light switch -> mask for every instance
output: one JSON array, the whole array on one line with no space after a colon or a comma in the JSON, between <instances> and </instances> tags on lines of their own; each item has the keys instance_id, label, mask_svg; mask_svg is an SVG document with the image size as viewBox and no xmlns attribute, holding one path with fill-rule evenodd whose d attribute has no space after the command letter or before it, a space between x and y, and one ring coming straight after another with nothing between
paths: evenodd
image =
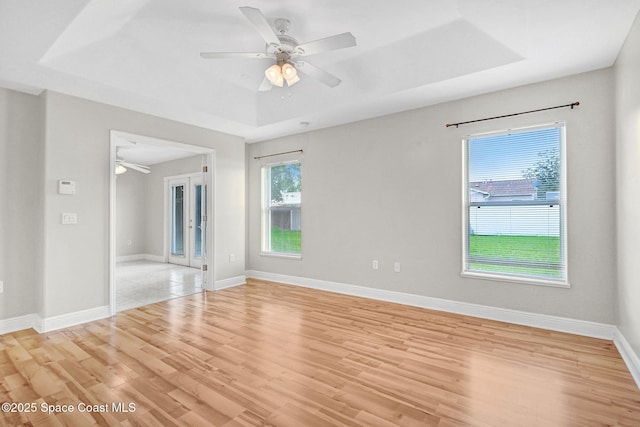
<instances>
[{"instance_id":1,"label":"light switch","mask_svg":"<svg viewBox=\"0 0 640 427\"><path fill-rule=\"evenodd\" d=\"M70 225L77 224L77 213L63 213L62 216L62 224L66 225Z\"/></svg>"}]
</instances>

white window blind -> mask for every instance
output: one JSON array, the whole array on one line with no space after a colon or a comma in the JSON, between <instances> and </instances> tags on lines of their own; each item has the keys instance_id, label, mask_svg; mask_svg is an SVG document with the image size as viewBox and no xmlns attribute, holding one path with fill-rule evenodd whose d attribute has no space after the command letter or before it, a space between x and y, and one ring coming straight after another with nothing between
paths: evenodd
<instances>
[{"instance_id":1,"label":"white window blind","mask_svg":"<svg viewBox=\"0 0 640 427\"><path fill-rule=\"evenodd\" d=\"M565 207L566 191L564 180L564 125L557 124L550 126L489 135L472 136L465 140L466 157L465 208L464 253L463 268L465 273L503 277L514 280L537 281L553 284L567 284Z\"/></svg>"}]
</instances>

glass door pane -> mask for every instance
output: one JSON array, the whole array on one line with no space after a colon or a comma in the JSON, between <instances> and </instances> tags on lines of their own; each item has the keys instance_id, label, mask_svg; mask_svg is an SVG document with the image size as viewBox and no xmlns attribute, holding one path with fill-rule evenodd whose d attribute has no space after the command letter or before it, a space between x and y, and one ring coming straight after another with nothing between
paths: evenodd
<instances>
[{"instance_id":1,"label":"glass door pane","mask_svg":"<svg viewBox=\"0 0 640 427\"><path fill-rule=\"evenodd\" d=\"M194 244L194 255L197 259L202 257L202 185L198 184L194 186L194 191L195 195L194 199L194 223L195 221L194 228L195 233Z\"/></svg>"},{"instance_id":2,"label":"glass door pane","mask_svg":"<svg viewBox=\"0 0 640 427\"><path fill-rule=\"evenodd\" d=\"M185 189L184 185L172 186L172 207L171 240L171 254L175 256L185 256L185 209L184 196Z\"/></svg>"}]
</instances>

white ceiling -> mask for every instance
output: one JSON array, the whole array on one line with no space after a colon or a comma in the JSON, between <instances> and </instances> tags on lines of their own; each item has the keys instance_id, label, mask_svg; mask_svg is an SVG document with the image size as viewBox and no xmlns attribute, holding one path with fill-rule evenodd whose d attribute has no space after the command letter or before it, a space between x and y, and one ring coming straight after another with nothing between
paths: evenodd
<instances>
[{"instance_id":1,"label":"white ceiling","mask_svg":"<svg viewBox=\"0 0 640 427\"><path fill-rule=\"evenodd\" d=\"M111 130L111 141L116 145L116 159L145 166L152 166L161 163L209 153L212 150L201 147L189 145L172 141L163 140L142 135L138 135Z\"/></svg>"},{"instance_id":2,"label":"white ceiling","mask_svg":"<svg viewBox=\"0 0 640 427\"><path fill-rule=\"evenodd\" d=\"M405 0L398 2L379 0L283 0L279 1L185 0L56 0L42 1L0 0L0 86L35 93L49 89L241 136L252 142L306 131L596 69L612 65L640 7L640 0ZM349 31L356 37L358 46L307 57L308 61L343 79L337 88L329 88L305 75L297 86L257 92L270 59L204 60L198 55L202 51L263 52L265 43L237 8L241 6L258 7L269 20L285 16L292 22L289 34L302 43Z\"/></svg>"}]
</instances>

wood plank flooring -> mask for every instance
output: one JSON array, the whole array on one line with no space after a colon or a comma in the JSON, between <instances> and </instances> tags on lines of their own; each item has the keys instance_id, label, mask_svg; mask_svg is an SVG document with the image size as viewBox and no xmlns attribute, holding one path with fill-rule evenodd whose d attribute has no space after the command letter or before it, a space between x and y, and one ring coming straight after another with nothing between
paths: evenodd
<instances>
[{"instance_id":1,"label":"wood plank flooring","mask_svg":"<svg viewBox=\"0 0 640 427\"><path fill-rule=\"evenodd\" d=\"M0 401L10 403L17 412L0 412L1 425L58 426L257 426L262 425L285 426L640 426L640 393L612 342L249 279L247 285L210 293L201 293L119 313L112 318L41 335L30 329L0 336Z\"/></svg>"}]
</instances>

